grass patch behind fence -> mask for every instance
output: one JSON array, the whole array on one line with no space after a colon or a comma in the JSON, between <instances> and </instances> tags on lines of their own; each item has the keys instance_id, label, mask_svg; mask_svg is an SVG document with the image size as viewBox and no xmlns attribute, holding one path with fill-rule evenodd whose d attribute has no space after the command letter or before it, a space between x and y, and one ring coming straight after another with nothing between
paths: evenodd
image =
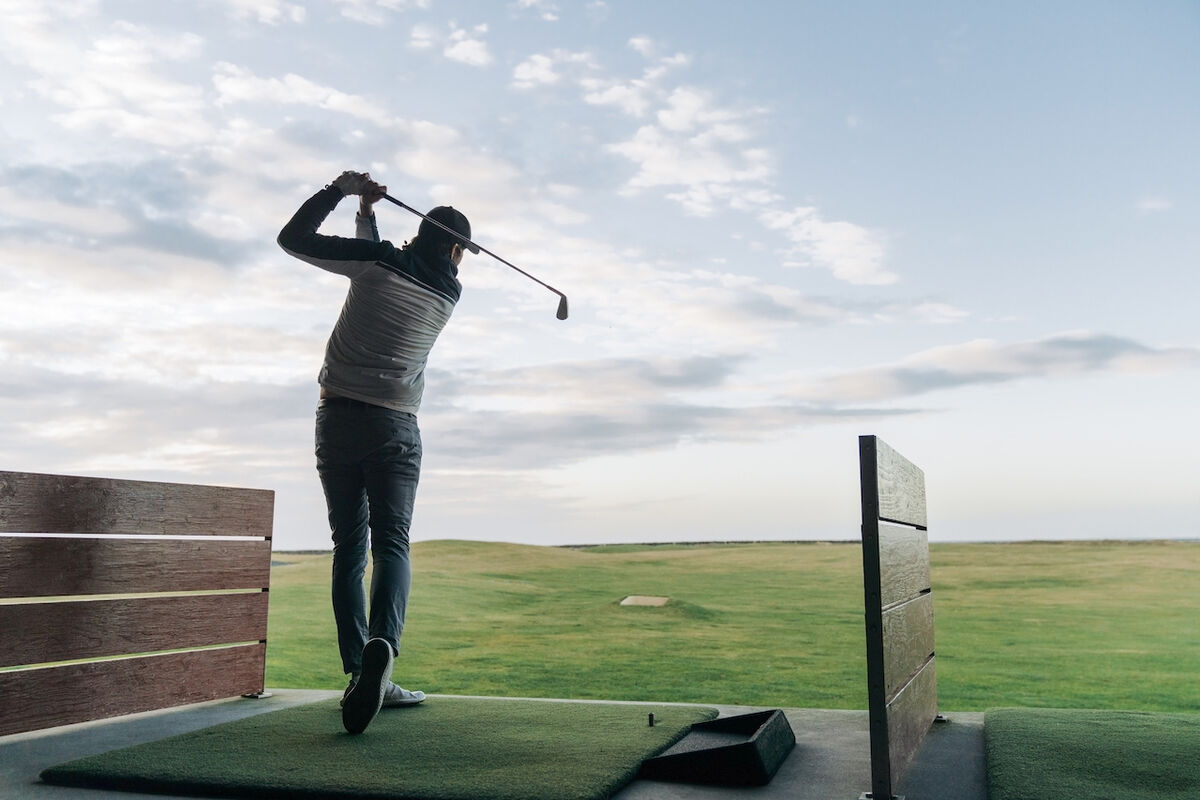
<instances>
[{"instance_id":1,"label":"grass patch behind fence","mask_svg":"<svg viewBox=\"0 0 1200 800\"><path fill-rule=\"evenodd\" d=\"M435 541L414 544L414 585L396 678L406 686L439 693L739 704L787 707L866 708L861 552L856 544L780 543L602 547L579 550L490 543ZM1200 543L1174 541L971 544L935 544L931 547L937 638L939 701L943 709L976 710L1006 705L1200 712L1200 691L1194 678L1200 658ZM329 602L329 556L279 553L272 577L267 684L273 686L343 688ZM670 596L665 608L618 605L627 594Z\"/></svg>"}]
</instances>

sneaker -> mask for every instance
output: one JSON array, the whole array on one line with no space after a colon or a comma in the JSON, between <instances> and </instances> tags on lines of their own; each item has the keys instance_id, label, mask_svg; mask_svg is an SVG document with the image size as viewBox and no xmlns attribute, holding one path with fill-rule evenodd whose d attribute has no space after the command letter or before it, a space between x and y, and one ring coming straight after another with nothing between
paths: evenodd
<instances>
[{"instance_id":1,"label":"sneaker","mask_svg":"<svg viewBox=\"0 0 1200 800\"><path fill-rule=\"evenodd\" d=\"M342 697L339 702L339 707L344 707L346 699L354 688L356 683L355 679L351 679L347 687L344 692Z\"/></svg>"},{"instance_id":2,"label":"sneaker","mask_svg":"<svg viewBox=\"0 0 1200 800\"><path fill-rule=\"evenodd\" d=\"M348 688L342 706L342 718L345 729L353 735L363 732L380 710L389 685L394 658L391 646L387 641L377 638L367 641L362 653L362 670L359 680Z\"/></svg>"},{"instance_id":3,"label":"sneaker","mask_svg":"<svg viewBox=\"0 0 1200 800\"><path fill-rule=\"evenodd\" d=\"M422 691L410 691L405 689L394 683L389 683L382 704L382 708L395 708L415 705L424 701L426 696Z\"/></svg>"}]
</instances>

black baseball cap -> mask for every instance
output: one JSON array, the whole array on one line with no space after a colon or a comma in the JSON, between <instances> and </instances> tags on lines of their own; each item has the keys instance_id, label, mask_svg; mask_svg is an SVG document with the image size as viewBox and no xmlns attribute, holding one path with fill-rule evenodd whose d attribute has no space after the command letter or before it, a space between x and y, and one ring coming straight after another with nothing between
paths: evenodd
<instances>
[{"instance_id":1,"label":"black baseball cap","mask_svg":"<svg viewBox=\"0 0 1200 800\"><path fill-rule=\"evenodd\" d=\"M418 235L426 241L449 241L460 244L465 248L476 254L480 252L478 247L469 241L471 236L471 226L466 217L459 211L450 206L440 206L428 211L427 217L460 235L462 239L452 235L431 222L427 219L423 219L419 226Z\"/></svg>"}]
</instances>

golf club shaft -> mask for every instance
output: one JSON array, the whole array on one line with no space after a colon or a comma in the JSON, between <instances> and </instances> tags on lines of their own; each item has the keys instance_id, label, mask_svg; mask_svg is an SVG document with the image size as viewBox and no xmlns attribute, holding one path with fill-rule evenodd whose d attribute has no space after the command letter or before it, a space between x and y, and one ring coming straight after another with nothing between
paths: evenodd
<instances>
[{"instance_id":1,"label":"golf club shaft","mask_svg":"<svg viewBox=\"0 0 1200 800\"><path fill-rule=\"evenodd\" d=\"M389 195L385 193L383 198L417 215L456 237L464 242L477 252L483 252L553 292L565 301L565 295L558 290L492 252L458 233L447 226L433 219Z\"/></svg>"}]
</instances>

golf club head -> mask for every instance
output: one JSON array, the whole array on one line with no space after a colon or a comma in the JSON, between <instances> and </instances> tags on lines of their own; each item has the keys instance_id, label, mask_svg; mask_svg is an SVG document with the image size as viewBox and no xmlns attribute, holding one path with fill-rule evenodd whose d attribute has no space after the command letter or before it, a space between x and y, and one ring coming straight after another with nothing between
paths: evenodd
<instances>
[{"instance_id":1,"label":"golf club head","mask_svg":"<svg viewBox=\"0 0 1200 800\"><path fill-rule=\"evenodd\" d=\"M556 315L557 319L562 320L566 320L568 317L568 302L565 295L560 295L560 299Z\"/></svg>"}]
</instances>

